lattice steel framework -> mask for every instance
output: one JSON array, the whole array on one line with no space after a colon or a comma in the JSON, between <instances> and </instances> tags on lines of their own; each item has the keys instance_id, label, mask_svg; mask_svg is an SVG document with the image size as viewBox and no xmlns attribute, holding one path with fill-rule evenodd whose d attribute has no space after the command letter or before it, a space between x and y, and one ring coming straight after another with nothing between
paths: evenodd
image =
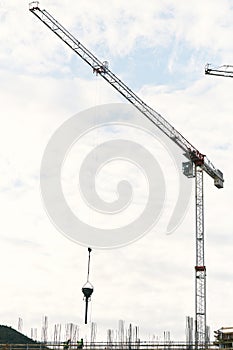
<instances>
[{"instance_id":1,"label":"lattice steel framework","mask_svg":"<svg viewBox=\"0 0 233 350\"><path fill-rule=\"evenodd\" d=\"M142 100L130 89L107 67L106 62L102 62L96 57L56 20L45 10L40 10L38 1L34 1L29 4L29 10L36 16L67 45L89 65L90 65L95 73L100 75L132 104L154 124L180 147L184 151L187 158L193 160L193 157L204 159L203 168L214 180L218 180L223 184L223 175L213 164L207 157L202 154L180 133L167 121L157 112L150 107Z\"/></svg>"},{"instance_id":2,"label":"lattice steel framework","mask_svg":"<svg viewBox=\"0 0 233 350\"><path fill-rule=\"evenodd\" d=\"M212 67L212 69L210 64L207 64L205 67L205 74L210 75L221 76L225 77L229 77L233 78L233 66L231 65L224 65L217 67Z\"/></svg>"},{"instance_id":3,"label":"lattice steel framework","mask_svg":"<svg viewBox=\"0 0 233 350\"><path fill-rule=\"evenodd\" d=\"M214 183L217 188L223 188L224 181L222 172L213 165L206 156L201 153L188 141L167 121L158 113L150 107L143 101L130 89L114 74L110 70L106 61L102 62L96 57L86 48L56 20L45 10L40 10L38 0L29 4L29 10L37 17L55 34L92 68L93 72L99 75L104 79L132 104L147 118L183 150L185 155L195 167L196 205L196 252L195 281L195 311L196 315L195 324L195 344L196 348L203 348L206 344L206 268L204 262L204 214L203 191L203 172L205 172L214 179ZM187 177L194 177L190 173Z\"/></svg>"},{"instance_id":4,"label":"lattice steel framework","mask_svg":"<svg viewBox=\"0 0 233 350\"><path fill-rule=\"evenodd\" d=\"M195 278L195 313L196 317L195 322L195 342L196 348L201 348L205 347L206 343L206 269L204 255L204 197L203 174L203 170L201 165L195 165L195 185L196 219L196 255Z\"/></svg>"}]
</instances>

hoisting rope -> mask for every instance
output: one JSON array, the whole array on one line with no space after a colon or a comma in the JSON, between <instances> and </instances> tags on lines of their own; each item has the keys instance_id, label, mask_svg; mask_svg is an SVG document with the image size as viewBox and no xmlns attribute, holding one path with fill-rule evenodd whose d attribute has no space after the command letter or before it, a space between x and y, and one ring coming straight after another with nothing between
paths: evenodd
<instances>
[{"instance_id":1,"label":"hoisting rope","mask_svg":"<svg viewBox=\"0 0 233 350\"><path fill-rule=\"evenodd\" d=\"M88 248L89 255L88 258L88 267L87 278L87 282L89 282L89 278L90 266L90 254L92 250L91 248Z\"/></svg>"}]
</instances>

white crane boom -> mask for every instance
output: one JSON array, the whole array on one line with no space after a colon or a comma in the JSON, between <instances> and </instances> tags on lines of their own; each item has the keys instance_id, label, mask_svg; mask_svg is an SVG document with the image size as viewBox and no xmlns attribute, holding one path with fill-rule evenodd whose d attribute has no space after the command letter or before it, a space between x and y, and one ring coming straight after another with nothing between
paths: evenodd
<instances>
[{"instance_id":1,"label":"white crane boom","mask_svg":"<svg viewBox=\"0 0 233 350\"><path fill-rule=\"evenodd\" d=\"M215 167L206 156L201 153L167 121L157 112L150 107L143 101L130 89L108 68L106 61L102 62L96 57L56 20L45 10L41 10L39 7L39 1L30 3L30 11L35 15L47 26L88 64L92 67L93 71L100 75L120 93L141 112L184 151L185 156L194 163L197 161L203 163L203 168L215 181L215 185L219 188L223 187L223 173Z\"/></svg>"},{"instance_id":2,"label":"white crane boom","mask_svg":"<svg viewBox=\"0 0 233 350\"><path fill-rule=\"evenodd\" d=\"M210 75L221 76L225 77L229 77L233 78L233 65L224 65L217 67L211 67L210 63L205 66L205 74Z\"/></svg>"}]
</instances>

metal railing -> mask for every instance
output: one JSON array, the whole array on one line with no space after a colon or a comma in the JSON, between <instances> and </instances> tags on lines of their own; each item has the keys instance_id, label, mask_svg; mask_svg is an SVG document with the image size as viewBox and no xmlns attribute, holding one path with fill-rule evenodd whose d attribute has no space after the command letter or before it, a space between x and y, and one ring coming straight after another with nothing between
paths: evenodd
<instances>
[{"instance_id":1,"label":"metal railing","mask_svg":"<svg viewBox=\"0 0 233 350\"><path fill-rule=\"evenodd\" d=\"M88 342L84 342L83 347L80 349L87 350L195 350L195 343L179 342L168 341L166 342L157 342L139 341L139 340L135 342L93 342L95 343ZM79 350L80 346L76 343L70 343L68 347L63 342L59 343L50 342L44 343L38 343L31 344L0 344L0 350L63 350ZM213 343L208 343L205 349L211 350L215 350L220 348ZM228 350L233 350L233 348L229 348Z\"/></svg>"}]
</instances>

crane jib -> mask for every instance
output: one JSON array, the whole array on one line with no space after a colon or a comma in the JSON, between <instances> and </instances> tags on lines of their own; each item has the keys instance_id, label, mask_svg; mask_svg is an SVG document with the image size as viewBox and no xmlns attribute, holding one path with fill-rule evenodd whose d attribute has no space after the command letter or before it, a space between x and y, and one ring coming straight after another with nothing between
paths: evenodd
<instances>
[{"instance_id":1,"label":"crane jib","mask_svg":"<svg viewBox=\"0 0 233 350\"><path fill-rule=\"evenodd\" d=\"M143 101L129 88L110 70L106 61L102 62L95 56L56 20L45 10L40 10L38 1L34 1L29 4L29 10L35 15L78 55L88 64L92 67L94 73L102 76L106 81L132 104L146 117L183 150L185 155L193 164L201 166L206 173L214 179L215 186L219 188L223 188L224 179L223 178L223 173L213 165L206 156L200 152L162 116Z\"/></svg>"}]
</instances>

